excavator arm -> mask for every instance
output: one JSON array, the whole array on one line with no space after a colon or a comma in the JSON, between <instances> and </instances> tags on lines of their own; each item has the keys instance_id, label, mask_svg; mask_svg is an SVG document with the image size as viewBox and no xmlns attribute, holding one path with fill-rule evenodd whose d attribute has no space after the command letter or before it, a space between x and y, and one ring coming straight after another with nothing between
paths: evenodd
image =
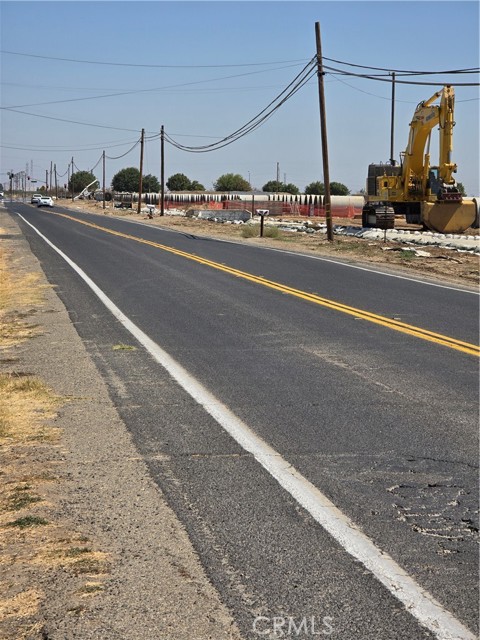
<instances>
[{"instance_id":1,"label":"excavator arm","mask_svg":"<svg viewBox=\"0 0 480 640\"><path fill-rule=\"evenodd\" d=\"M451 159L453 148L453 127L455 126L454 117L454 89L450 86L445 86L443 90L442 95L439 113L440 140L439 153L439 176L447 186L456 183L451 174L457 171L457 166Z\"/></svg>"},{"instance_id":2,"label":"excavator arm","mask_svg":"<svg viewBox=\"0 0 480 640\"><path fill-rule=\"evenodd\" d=\"M420 103L417 107L410 125L410 133L406 150L403 155L403 164L401 181L403 200L411 199L428 200L431 194L429 187L430 169L436 169L438 184L434 190L434 195L440 199L445 196L449 199L460 199L456 196L448 196L450 187L456 183L452 175L457 169L457 165L452 162L454 115L454 88L448 85L427 100ZM431 167L429 149L432 129L439 124L439 167ZM440 97L440 105L434 104Z\"/></svg>"}]
</instances>

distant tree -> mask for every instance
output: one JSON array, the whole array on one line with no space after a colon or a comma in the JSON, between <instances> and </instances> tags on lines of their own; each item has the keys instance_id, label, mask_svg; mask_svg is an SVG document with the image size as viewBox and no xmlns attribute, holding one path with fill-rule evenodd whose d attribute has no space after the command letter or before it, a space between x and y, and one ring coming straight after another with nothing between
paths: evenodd
<instances>
[{"instance_id":1,"label":"distant tree","mask_svg":"<svg viewBox=\"0 0 480 640\"><path fill-rule=\"evenodd\" d=\"M325 188L324 183L318 181L311 183L305 187L305 194L310 195L325 195ZM337 182L330 182L330 195L347 195L351 192L344 184Z\"/></svg>"},{"instance_id":2,"label":"distant tree","mask_svg":"<svg viewBox=\"0 0 480 640\"><path fill-rule=\"evenodd\" d=\"M72 174L68 183L68 188L70 192L79 193L86 187L96 179L92 172L84 171L79 171ZM96 186L97 185L92 185L92 191Z\"/></svg>"},{"instance_id":3,"label":"distant tree","mask_svg":"<svg viewBox=\"0 0 480 640\"><path fill-rule=\"evenodd\" d=\"M262 190L262 191L267 192L283 192L284 188L284 183L281 182L276 180L272 180L263 185Z\"/></svg>"},{"instance_id":4,"label":"distant tree","mask_svg":"<svg viewBox=\"0 0 480 640\"><path fill-rule=\"evenodd\" d=\"M250 191L251 187L248 181L245 180L242 176L238 174L229 173L223 175L219 177L215 183L213 184L215 191Z\"/></svg>"},{"instance_id":5,"label":"distant tree","mask_svg":"<svg viewBox=\"0 0 480 640\"><path fill-rule=\"evenodd\" d=\"M304 193L307 195L322 195L326 192L325 191L324 183L320 182L321 181L317 181L311 183L305 187L305 189Z\"/></svg>"},{"instance_id":6,"label":"distant tree","mask_svg":"<svg viewBox=\"0 0 480 640\"><path fill-rule=\"evenodd\" d=\"M341 183L337 182L330 182L330 191L331 195L344 196L349 195L350 191L347 186Z\"/></svg>"},{"instance_id":7,"label":"distant tree","mask_svg":"<svg viewBox=\"0 0 480 640\"><path fill-rule=\"evenodd\" d=\"M123 192L137 192L138 190L140 173L136 167L129 167L121 170L112 178L112 187L114 191Z\"/></svg>"},{"instance_id":8,"label":"distant tree","mask_svg":"<svg viewBox=\"0 0 480 640\"><path fill-rule=\"evenodd\" d=\"M197 181L195 180L193 180L190 184L190 189L193 191L205 191L205 187Z\"/></svg>"},{"instance_id":9,"label":"distant tree","mask_svg":"<svg viewBox=\"0 0 480 640\"><path fill-rule=\"evenodd\" d=\"M142 193L158 193L160 190L160 184L157 178L150 174L146 174L148 175L143 176L142 183ZM138 185L137 188L138 190Z\"/></svg>"},{"instance_id":10,"label":"distant tree","mask_svg":"<svg viewBox=\"0 0 480 640\"><path fill-rule=\"evenodd\" d=\"M171 175L166 182L167 188L171 191L187 191L191 189L191 182L189 178L185 174L181 173Z\"/></svg>"},{"instance_id":11,"label":"distant tree","mask_svg":"<svg viewBox=\"0 0 480 640\"><path fill-rule=\"evenodd\" d=\"M299 190L297 186L291 183L287 184L276 180L273 180L268 182L262 187L262 191L267 192L278 192L294 194L294 195L299 194Z\"/></svg>"},{"instance_id":12,"label":"distant tree","mask_svg":"<svg viewBox=\"0 0 480 640\"><path fill-rule=\"evenodd\" d=\"M284 185L284 191L293 195L296 195L300 193L300 191L298 187L292 183L286 183L288 184Z\"/></svg>"},{"instance_id":13,"label":"distant tree","mask_svg":"<svg viewBox=\"0 0 480 640\"><path fill-rule=\"evenodd\" d=\"M459 191L462 196L467 196L467 194L464 186L463 183L459 182L458 181L456 185Z\"/></svg>"}]
</instances>

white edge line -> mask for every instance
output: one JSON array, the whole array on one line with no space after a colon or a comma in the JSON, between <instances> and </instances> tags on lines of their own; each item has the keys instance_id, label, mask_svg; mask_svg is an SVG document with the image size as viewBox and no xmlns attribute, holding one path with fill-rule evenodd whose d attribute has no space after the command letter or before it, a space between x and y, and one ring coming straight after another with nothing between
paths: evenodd
<instances>
[{"instance_id":1,"label":"white edge line","mask_svg":"<svg viewBox=\"0 0 480 640\"><path fill-rule=\"evenodd\" d=\"M280 485L352 556L363 564L405 607L410 614L423 626L435 634L439 640L475 640L475 636L411 577L386 553L380 549L341 511L317 488L304 477L275 450L256 434L166 352L152 340L119 309L82 269L21 215L16 214L28 225L53 249L66 261L117 319L187 393L203 407L245 451L249 452Z\"/></svg>"}]
</instances>

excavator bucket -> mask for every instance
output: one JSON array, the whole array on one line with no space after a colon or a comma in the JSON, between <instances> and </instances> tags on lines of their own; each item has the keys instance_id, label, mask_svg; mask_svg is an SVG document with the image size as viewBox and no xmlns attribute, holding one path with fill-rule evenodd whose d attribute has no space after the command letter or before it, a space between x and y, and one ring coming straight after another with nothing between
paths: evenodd
<instances>
[{"instance_id":1,"label":"excavator bucket","mask_svg":"<svg viewBox=\"0 0 480 640\"><path fill-rule=\"evenodd\" d=\"M447 202L438 201L436 202L423 202L421 205L422 221L430 230L441 233L462 233L474 224L476 217L476 206L475 202L467 202L463 201L457 202Z\"/></svg>"}]
</instances>

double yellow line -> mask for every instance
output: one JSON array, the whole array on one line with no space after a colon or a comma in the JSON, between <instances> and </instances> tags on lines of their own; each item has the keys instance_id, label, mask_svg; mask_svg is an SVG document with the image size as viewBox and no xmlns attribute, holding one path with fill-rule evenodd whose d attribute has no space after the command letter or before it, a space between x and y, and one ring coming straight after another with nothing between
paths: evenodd
<instances>
[{"instance_id":1,"label":"double yellow line","mask_svg":"<svg viewBox=\"0 0 480 640\"><path fill-rule=\"evenodd\" d=\"M348 315L371 322L378 325L418 338L444 346L471 355L480 356L480 346L465 342L392 319L353 307L275 282L195 255L172 247L103 227L93 223L81 220L69 215L56 212L48 212L54 215L66 218L80 224L102 231L106 233L160 249L181 257L263 286Z\"/></svg>"}]
</instances>

